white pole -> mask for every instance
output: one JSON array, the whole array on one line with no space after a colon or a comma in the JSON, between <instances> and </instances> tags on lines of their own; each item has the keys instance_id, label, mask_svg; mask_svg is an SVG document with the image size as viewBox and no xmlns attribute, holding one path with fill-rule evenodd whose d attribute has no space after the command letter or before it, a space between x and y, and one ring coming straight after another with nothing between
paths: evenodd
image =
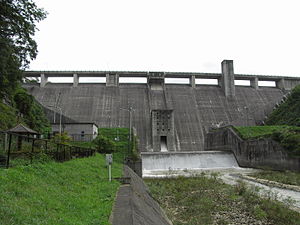
<instances>
[{"instance_id":1,"label":"white pole","mask_svg":"<svg viewBox=\"0 0 300 225\"><path fill-rule=\"evenodd\" d=\"M108 170L109 174L109 180L111 183L112 178L111 180L111 164L109 164L109 172Z\"/></svg>"},{"instance_id":2,"label":"white pole","mask_svg":"<svg viewBox=\"0 0 300 225\"><path fill-rule=\"evenodd\" d=\"M131 134L132 130L132 108L131 106L129 111L130 113L129 123L130 121L130 125L129 128L130 126L129 130L130 128L129 132L129 136L130 142L129 141L130 150L131 152L131 146L132 142L131 144L132 139L131 135L132 137L132 132Z\"/></svg>"},{"instance_id":3,"label":"white pole","mask_svg":"<svg viewBox=\"0 0 300 225\"><path fill-rule=\"evenodd\" d=\"M59 131L61 136L62 130L62 123L61 125L62 119L62 109L60 107L56 107L60 110L60 120Z\"/></svg>"}]
</instances>

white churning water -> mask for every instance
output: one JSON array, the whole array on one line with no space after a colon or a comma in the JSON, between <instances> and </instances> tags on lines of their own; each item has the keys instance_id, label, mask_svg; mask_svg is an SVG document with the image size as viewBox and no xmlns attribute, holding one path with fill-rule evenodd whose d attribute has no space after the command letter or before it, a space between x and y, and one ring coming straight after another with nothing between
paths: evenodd
<instances>
[{"instance_id":1,"label":"white churning water","mask_svg":"<svg viewBox=\"0 0 300 225\"><path fill-rule=\"evenodd\" d=\"M157 174L157 172L166 172L180 170L199 170L203 169L226 168L230 168L239 167L237 162L232 152L216 151L200 151L198 152L146 152L141 154L142 159L142 163L143 177L151 176L152 175Z\"/></svg>"}]
</instances>

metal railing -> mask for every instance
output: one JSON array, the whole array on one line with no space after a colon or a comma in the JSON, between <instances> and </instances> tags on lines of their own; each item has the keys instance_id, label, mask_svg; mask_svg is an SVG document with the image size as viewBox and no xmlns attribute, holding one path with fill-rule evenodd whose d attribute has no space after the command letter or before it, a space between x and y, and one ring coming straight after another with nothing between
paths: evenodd
<instances>
[{"instance_id":1,"label":"metal railing","mask_svg":"<svg viewBox=\"0 0 300 225\"><path fill-rule=\"evenodd\" d=\"M53 142L52 140L35 138L27 136L6 132L0 132L0 167L9 168L18 165L26 165L31 164L35 162L42 161L50 158L56 161L61 162L67 161L76 158L94 156L97 150L90 148L86 148L74 146L66 144L62 144Z\"/></svg>"}]
</instances>

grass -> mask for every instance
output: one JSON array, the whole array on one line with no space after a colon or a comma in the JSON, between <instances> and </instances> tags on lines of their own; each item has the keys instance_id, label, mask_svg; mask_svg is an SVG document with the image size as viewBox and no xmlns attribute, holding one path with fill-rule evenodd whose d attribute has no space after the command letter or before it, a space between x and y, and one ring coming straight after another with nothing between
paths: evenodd
<instances>
[{"instance_id":1,"label":"grass","mask_svg":"<svg viewBox=\"0 0 300 225\"><path fill-rule=\"evenodd\" d=\"M267 180L274 181L285 184L291 185L295 185L300 186L300 173L288 171L274 171L266 170L252 175L250 176L254 177Z\"/></svg>"},{"instance_id":2,"label":"grass","mask_svg":"<svg viewBox=\"0 0 300 225\"><path fill-rule=\"evenodd\" d=\"M271 125L283 125L300 126L300 85L298 85L290 92L285 102L281 103L278 108L277 108L269 115L267 121L266 119L266 124Z\"/></svg>"},{"instance_id":3,"label":"grass","mask_svg":"<svg viewBox=\"0 0 300 225\"><path fill-rule=\"evenodd\" d=\"M207 224L237 224L246 218L246 224L253 224L259 221L266 222L270 224L285 225L296 225L300 224L300 214L287 208L287 206L282 203L275 201L270 198L266 199L259 198L255 190L250 190L246 188L245 184L239 183L235 186L226 185L215 176L209 178L203 175L198 177L186 178L180 177L178 178L146 180L152 195L160 204L165 210L169 218L176 225L190 224L194 225Z\"/></svg>"},{"instance_id":4,"label":"grass","mask_svg":"<svg viewBox=\"0 0 300 225\"><path fill-rule=\"evenodd\" d=\"M268 137L271 138L276 141L285 149L289 156L294 157L300 157L300 127L294 126L287 126L283 125L281 126L261 126L239 127L234 127L235 130L240 134L243 139L253 139L264 138Z\"/></svg>"},{"instance_id":5,"label":"grass","mask_svg":"<svg viewBox=\"0 0 300 225\"><path fill-rule=\"evenodd\" d=\"M98 154L94 157L84 158L72 160L64 163L49 162L44 164L38 163L27 166L22 166L6 170L0 169L0 191L1 195L0 202L0 220L2 225L21 224L58 224L62 225L81 224L109 224L108 219L110 215L116 192L120 184L116 181L108 182L107 173L104 156ZM121 177L122 164L114 162L112 172L113 177Z\"/></svg>"},{"instance_id":6,"label":"grass","mask_svg":"<svg viewBox=\"0 0 300 225\"><path fill-rule=\"evenodd\" d=\"M71 141L67 144L74 146L85 148L93 148L94 150L95 146L92 142L74 141Z\"/></svg>"},{"instance_id":7,"label":"grass","mask_svg":"<svg viewBox=\"0 0 300 225\"><path fill-rule=\"evenodd\" d=\"M245 139L254 139L264 137L270 137L272 136L274 132L279 132L287 129L290 126L250 126L246 127L234 127L244 140Z\"/></svg>"},{"instance_id":8,"label":"grass","mask_svg":"<svg viewBox=\"0 0 300 225\"><path fill-rule=\"evenodd\" d=\"M115 151L119 151L126 152L128 149L129 128L99 128L99 134L105 137L106 137L115 143Z\"/></svg>"}]
</instances>

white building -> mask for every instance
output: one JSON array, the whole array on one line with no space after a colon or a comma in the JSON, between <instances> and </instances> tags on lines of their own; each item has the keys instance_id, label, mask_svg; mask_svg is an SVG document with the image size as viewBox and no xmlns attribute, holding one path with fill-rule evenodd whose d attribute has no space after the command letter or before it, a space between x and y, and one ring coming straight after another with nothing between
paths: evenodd
<instances>
[{"instance_id":1,"label":"white building","mask_svg":"<svg viewBox=\"0 0 300 225\"><path fill-rule=\"evenodd\" d=\"M61 124L61 128L62 132L66 132L69 136L71 136L74 141L91 141L98 136L98 126L94 123L90 122L84 123L85 122L82 123L65 123ZM58 123L54 123L50 125L52 126L52 131L55 135L55 133L59 133L60 129L60 124Z\"/></svg>"}]
</instances>

